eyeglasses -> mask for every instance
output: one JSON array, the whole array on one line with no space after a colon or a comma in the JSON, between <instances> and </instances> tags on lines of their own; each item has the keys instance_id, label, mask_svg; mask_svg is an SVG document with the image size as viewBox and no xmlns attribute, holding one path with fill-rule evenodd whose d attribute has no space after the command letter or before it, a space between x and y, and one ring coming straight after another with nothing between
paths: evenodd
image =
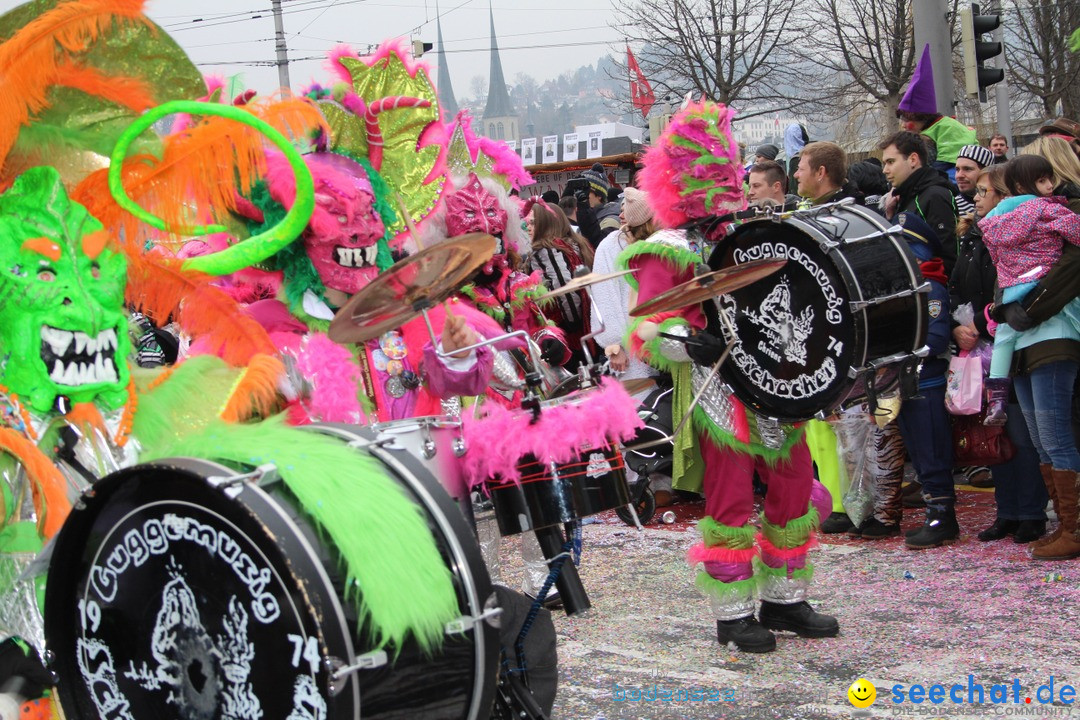
<instances>
[{"instance_id":1,"label":"eyeglasses","mask_svg":"<svg viewBox=\"0 0 1080 720\"><path fill-rule=\"evenodd\" d=\"M976 190L976 194L981 197L983 197L989 192L990 188L987 187L977 186Z\"/></svg>"}]
</instances>

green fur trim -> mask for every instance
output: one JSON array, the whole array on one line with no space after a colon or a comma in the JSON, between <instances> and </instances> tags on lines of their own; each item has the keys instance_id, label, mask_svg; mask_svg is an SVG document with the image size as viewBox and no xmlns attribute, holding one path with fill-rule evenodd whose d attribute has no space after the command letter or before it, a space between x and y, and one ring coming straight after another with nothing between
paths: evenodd
<instances>
[{"instance_id":1,"label":"green fur trim","mask_svg":"<svg viewBox=\"0 0 1080 720\"><path fill-rule=\"evenodd\" d=\"M371 165L367 159L355 156L339 148L334 151L352 159L363 167L374 192L375 203L374 208L378 213L386 229L383 237L378 241L377 246L376 266L380 272L387 270L394 262L389 244L393 237L390 227L397 225L398 216L390 200L392 196L389 186L381 176Z\"/></svg>"},{"instance_id":2,"label":"green fur trim","mask_svg":"<svg viewBox=\"0 0 1080 720\"><path fill-rule=\"evenodd\" d=\"M723 525L710 516L704 516L698 523L698 528L702 535L705 546L710 547L718 546L736 550L751 549L754 545L754 540L756 529L753 525L738 527Z\"/></svg>"},{"instance_id":3,"label":"green fur trim","mask_svg":"<svg viewBox=\"0 0 1080 720\"><path fill-rule=\"evenodd\" d=\"M788 578L796 580L804 580L808 582L813 578L813 564L807 560L805 567L789 571L786 563L781 568L774 568L767 565L758 557L753 557L753 563L755 580L762 585L768 576L780 578Z\"/></svg>"},{"instance_id":4,"label":"green fur trim","mask_svg":"<svg viewBox=\"0 0 1080 720\"><path fill-rule=\"evenodd\" d=\"M650 255L656 257L671 265L678 271L682 271L701 262L702 258L691 250L661 243L645 240L632 243L616 257L616 270L627 270L631 260L641 255ZM638 290L639 286L634 274L623 276L634 290Z\"/></svg>"},{"instance_id":5,"label":"green fur trim","mask_svg":"<svg viewBox=\"0 0 1080 720\"><path fill-rule=\"evenodd\" d=\"M343 441L313 432L287 427L279 416L257 424L233 425L217 422L203 432L182 438L163 451L162 455L198 457L253 467L272 462L302 508L320 531L331 539L346 572L346 597L356 604L361 624L370 626L379 647L400 647L407 636L413 635L427 653L441 647L445 624L460 614L451 572L442 557L420 505L412 501L384 467L370 455L347 446Z\"/></svg>"},{"instance_id":6,"label":"green fur trim","mask_svg":"<svg viewBox=\"0 0 1080 720\"><path fill-rule=\"evenodd\" d=\"M478 299L476 284L471 283L461 288L460 293L473 302L474 307L487 315L501 324L504 323L506 316L506 311L500 303L489 304Z\"/></svg>"},{"instance_id":7,"label":"green fur trim","mask_svg":"<svg viewBox=\"0 0 1080 720\"><path fill-rule=\"evenodd\" d=\"M686 365L686 361L676 361L666 357L661 350L664 338L658 335L655 339L643 342L639 353L642 360L657 369L671 373L678 367ZM658 332L668 332L677 327L685 327L689 325L685 318L676 316L664 320L658 326ZM624 339L627 347L633 347L632 340L642 322L649 321L647 317L635 318L628 327L627 334Z\"/></svg>"},{"instance_id":8,"label":"green fur trim","mask_svg":"<svg viewBox=\"0 0 1080 720\"><path fill-rule=\"evenodd\" d=\"M175 368L166 380L149 392L139 393L139 404L133 425L133 433L147 455L159 454L159 449L190 433L198 432L217 418L236 381L242 370L231 367L217 356L201 355L189 358ZM163 371L135 374L137 386L158 377Z\"/></svg>"},{"instance_id":9,"label":"green fur trim","mask_svg":"<svg viewBox=\"0 0 1080 720\"><path fill-rule=\"evenodd\" d=\"M303 297L306 291L310 290L321 300L325 301L325 287L307 254L303 241L298 240L289 244L270 259L270 264L284 272L284 291L288 306L294 314L301 314L303 307ZM251 202L262 211L264 217L262 222L248 220L248 228L253 234L280 222L287 212L285 207L272 198L265 181L258 181L251 193Z\"/></svg>"},{"instance_id":10,"label":"green fur trim","mask_svg":"<svg viewBox=\"0 0 1080 720\"><path fill-rule=\"evenodd\" d=\"M802 438L804 431L804 426L794 427L790 425L783 445L780 449L769 448L754 440L748 443L741 442L731 434L718 428L700 405L694 408L692 422L698 429L708 433L712 441L720 446L751 454L765 460L767 464L774 465L789 458L792 447Z\"/></svg>"},{"instance_id":11,"label":"green fur trim","mask_svg":"<svg viewBox=\"0 0 1080 720\"><path fill-rule=\"evenodd\" d=\"M732 582L724 582L714 578L704 571L699 571L695 580L695 587L704 594L722 603L728 603L753 596L759 581L755 577Z\"/></svg>"},{"instance_id":12,"label":"green fur trim","mask_svg":"<svg viewBox=\"0 0 1080 720\"><path fill-rule=\"evenodd\" d=\"M764 537L777 548L786 549L798 547L806 544L819 525L819 516L815 507L810 506L808 512L801 517L790 520L785 526L781 527L766 520L762 512L761 517L761 530Z\"/></svg>"}]
</instances>

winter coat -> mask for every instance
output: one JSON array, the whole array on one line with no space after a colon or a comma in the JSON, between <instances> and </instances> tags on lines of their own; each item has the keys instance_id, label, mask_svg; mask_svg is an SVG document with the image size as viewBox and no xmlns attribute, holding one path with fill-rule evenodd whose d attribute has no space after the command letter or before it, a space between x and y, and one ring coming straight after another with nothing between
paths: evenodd
<instances>
[{"instance_id":1,"label":"winter coat","mask_svg":"<svg viewBox=\"0 0 1080 720\"><path fill-rule=\"evenodd\" d=\"M937 149L936 161L955 165L959 150L966 145L978 144L976 132L971 128L948 116L943 116L938 120L923 130L922 134L934 141Z\"/></svg>"},{"instance_id":2,"label":"winter coat","mask_svg":"<svg viewBox=\"0 0 1080 720\"><path fill-rule=\"evenodd\" d=\"M977 224L972 224L971 229L960 239L958 257L949 281L950 304L953 311L962 304L971 303L974 313L974 324L982 340L993 341L987 326L985 309L994 302L994 295L997 279L997 273L992 259L983 242L982 233ZM953 320L950 325L954 327L958 324Z\"/></svg>"},{"instance_id":3,"label":"winter coat","mask_svg":"<svg viewBox=\"0 0 1080 720\"><path fill-rule=\"evenodd\" d=\"M946 274L951 273L957 257L957 242L955 232L958 219L951 187L947 178L932 167L922 167L914 172L894 190L898 197L897 211L914 212L921 216L935 232L941 245L940 256L944 262Z\"/></svg>"},{"instance_id":4,"label":"winter coat","mask_svg":"<svg viewBox=\"0 0 1080 720\"><path fill-rule=\"evenodd\" d=\"M1029 194L1003 199L979 224L987 247L997 269L999 286L1005 288L1036 281L1045 275L1060 257L1065 241L1080 246L1080 216L1069 210L1063 197L1040 198Z\"/></svg>"}]
</instances>

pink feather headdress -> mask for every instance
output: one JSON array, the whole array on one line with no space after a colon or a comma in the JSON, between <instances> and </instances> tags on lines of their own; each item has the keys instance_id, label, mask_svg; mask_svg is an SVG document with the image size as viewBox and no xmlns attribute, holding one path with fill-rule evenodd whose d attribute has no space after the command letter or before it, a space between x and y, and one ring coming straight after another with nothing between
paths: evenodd
<instances>
[{"instance_id":1,"label":"pink feather headdress","mask_svg":"<svg viewBox=\"0 0 1080 720\"><path fill-rule=\"evenodd\" d=\"M743 189L743 168L739 165L738 146L731 134L732 111L724 105L709 101L692 103L675 115L656 143L647 153L643 161L644 167L638 177L638 186L647 192L658 219L666 227L678 227L692 220L702 219L745 208Z\"/></svg>"}]
</instances>

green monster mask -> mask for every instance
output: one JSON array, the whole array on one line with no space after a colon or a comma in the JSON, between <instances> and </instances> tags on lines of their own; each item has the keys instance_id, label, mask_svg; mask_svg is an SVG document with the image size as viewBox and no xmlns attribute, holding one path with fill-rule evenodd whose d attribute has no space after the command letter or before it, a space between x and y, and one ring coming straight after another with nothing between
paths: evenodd
<instances>
[{"instance_id":1,"label":"green monster mask","mask_svg":"<svg viewBox=\"0 0 1080 720\"><path fill-rule=\"evenodd\" d=\"M65 396L74 403L94 402L104 409L114 409L127 401L129 339L123 302L126 279L126 259L113 248L101 224L82 205L69 200L54 167L35 167L22 174L0 199L0 382L38 414L53 410L58 396Z\"/></svg>"}]
</instances>

